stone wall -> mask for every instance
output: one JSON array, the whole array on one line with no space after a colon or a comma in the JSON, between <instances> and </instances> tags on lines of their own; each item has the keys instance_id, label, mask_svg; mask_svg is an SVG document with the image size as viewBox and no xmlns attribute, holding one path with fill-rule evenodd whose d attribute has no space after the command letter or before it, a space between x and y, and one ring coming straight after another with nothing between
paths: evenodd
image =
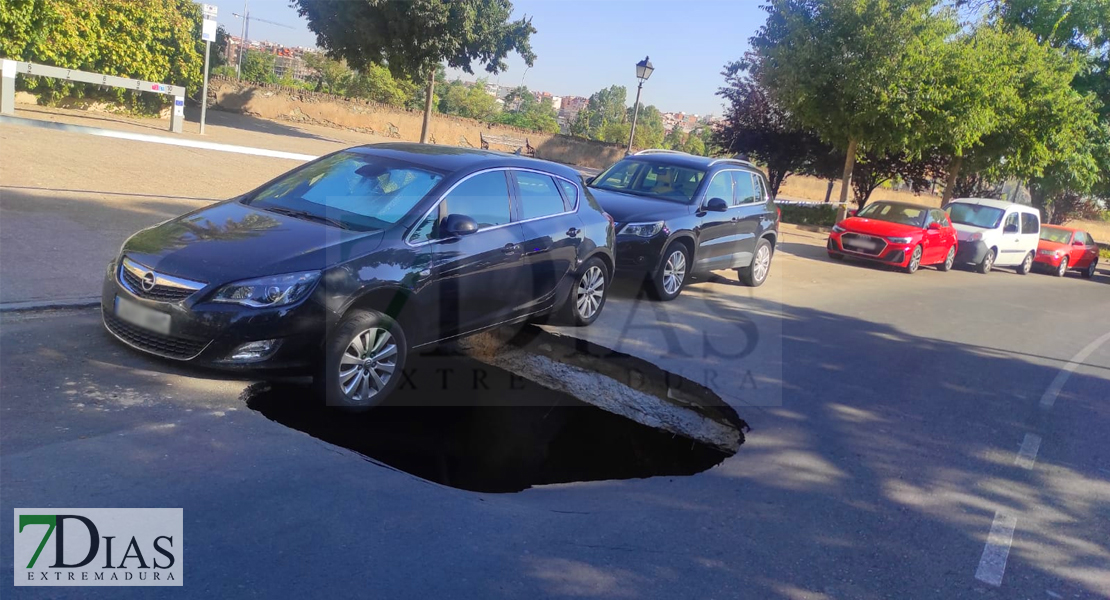
<instances>
[{"instance_id":1,"label":"stone wall","mask_svg":"<svg viewBox=\"0 0 1110 600\"><path fill-rule=\"evenodd\" d=\"M209 84L209 103L212 108L251 115L262 118L336 127L408 141L419 141L423 116L420 112L344 97L267 84L253 84L214 76ZM434 114L431 122L430 137L436 144L467 147L480 147L480 135L506 135L527 140L536 150L536 157L584 167L602 169L621 159L625 150L622 146L556 134L547 134L447 115ZM493 150L512 151L516 148L490 144Z\"/></svg>"}]
</instances>

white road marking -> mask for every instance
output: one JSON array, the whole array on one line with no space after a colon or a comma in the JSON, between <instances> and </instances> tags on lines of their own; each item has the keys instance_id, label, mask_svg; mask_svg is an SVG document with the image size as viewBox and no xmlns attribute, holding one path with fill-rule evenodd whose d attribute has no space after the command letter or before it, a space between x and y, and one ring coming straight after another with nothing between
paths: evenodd
<instances>
[{"instance_id":1,"label":"white road marking","mask_svg":"<svg viewBox=\"0 0 1110 600\"><path fill-rule=\"evenodd\" d=\"M1061 370L1045 392L1040 401L1041 408L1046 409L1052 408L1059 393L1071 375L1087 358L1091 354L1103 344L1110 340L1110 331L1092 342L1075 355Z\"/></svg>"},{"instance_id":2,"label":"white road marking","mask_svg":"<svg viewBox=\"0 0 1110 600\"><path fill-rule=\"evenodd\" d=\"M257 148L153 135L113 130L84 126L6 116L0 117L0 123L16 124L119 139L226 152L285 159L301 161L309 161L318 158L317 156Z\"/></svg>"},{"instance_id":3,"label":"white road marking","mask_svg":"<svg viewBox=\"0 0 1110 600\"><path fill-rule=\"evenodd\" d=\"M976 579L993 586L1000 587L1005 570L1013 534L1017 521L1016 517L997 511L980 561L975 575Z\"/></svg>"},{"instance_id":4,"label":"white road marking","mask_svg":"<svg viewBox=\"0 0 1110 600\"><path fill-rule=\"evenodd\" d=\"M1031 469L1034 465L1042 439L1039 435L1027 433L1024 438L1014 464L1026 469Z\"/></svg>"}]
</instances>

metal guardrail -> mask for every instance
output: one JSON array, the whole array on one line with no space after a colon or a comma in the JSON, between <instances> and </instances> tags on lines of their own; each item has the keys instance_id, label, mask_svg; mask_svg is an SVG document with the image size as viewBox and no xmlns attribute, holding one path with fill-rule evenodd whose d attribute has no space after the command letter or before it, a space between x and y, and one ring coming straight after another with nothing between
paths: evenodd
<instances>
[{"instance_id":1,"label":"metal guardrail","mask_svg":"<svg viewBox=\"0 0 1110 600\"><path fill-rule=\"evenodd\" d=\"M174 104L170 117L170 132L181 133L183 128L185 87L172 85L56 67L0 58L0 114L14 115L15 109L14 95L15 91L15 81L17 74L46 77L90 84L123 88L136 91L170 95L174 96Z\"/></svg>"}]
</instances>

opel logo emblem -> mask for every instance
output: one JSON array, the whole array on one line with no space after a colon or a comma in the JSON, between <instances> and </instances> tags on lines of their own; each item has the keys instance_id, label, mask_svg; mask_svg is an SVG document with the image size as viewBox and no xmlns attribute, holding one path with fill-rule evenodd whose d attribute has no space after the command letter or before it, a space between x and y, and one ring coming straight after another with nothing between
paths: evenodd
<instances>
[{"instance_id":1,"label":"opel logo emblem","mask_svg":"<svg viewBox=\"0 0 1110 600\"><path fill-rule=\"evenodd\" d=\"M147 292L150 292L155 286L156 281L155 276L153 272L148 272L143 275L141 282L142 289Z\"/></svg>"}]
</instances>

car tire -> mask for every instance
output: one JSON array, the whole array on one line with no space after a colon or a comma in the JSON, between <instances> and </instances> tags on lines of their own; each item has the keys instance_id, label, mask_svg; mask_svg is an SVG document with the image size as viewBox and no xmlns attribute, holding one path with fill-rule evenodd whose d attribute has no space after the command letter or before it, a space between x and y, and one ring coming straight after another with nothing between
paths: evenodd
<instances>
[{"instance_id":1,"label":"car tire","mask_svg":"<svg viewBox=\"0 0 1110 600\"><path fill-rule=\"evenodd\" d=\"M737 270L740 282L749 287L758 287L764 283L768 277L773 255L773 249L770 243L767 239L763 238L758 241L752 261L751 266Z\"/></svg>"},{"instance_id":2,"label":"car tire","mask_svg":"<svg viewBox=\"0 0 1110 600\"><path fill-rule=\"evenodd\" d=\"M317 377L317 383L322 387L327 405L356 410L365 410L380 404L396 388L407 357L407 342L401 326L393 319L378 311L355 309L346 314L327 340L321 373Z\"/></svg>"},{"instance_id":3,"label":"car tire","mask_svg":"<svg viewBox=\"0 0 1110 600\"><path fill-rule=\"evenodd\" d=\"M909 261L905 267L903 267L904 272L911 274L915 273L919 269L923 252L923 248L920 244L915 246L913 250Z\"/></svg>"},{"instance_id":4,"label":"car tire","mask_svg":"<svg viewBox=\"0 0 1110 600\"><path fill-rule=\"evenodd\" d=\"M558 320L568 325L579 326L588 326L596 320L604 307L610 282L608 269L601 259L595 257L586 261L579 270L575 277L570 293L558 315Z\"/></svg>"},{"instance_id":5,"label":"car tire","mask_svg":"<svg viewBox=\"0 0 1110 600\"><path fill-rule=\"evenodd\" d=\"M1083 277L1089 279L1093 278L1097 270L1097 260L1092 260L1088 268L1081 272Z\"/></svg>"},{"instance_id":6,"label":"car tire","mask_svg":"<svg viewBox=\"0 0 1110 600\"><path fill-rule=\"evenodd\" d=\"M981 262L978 264L976 269L979 273L984 274L988 273L992 270L997 251L994 249L990 249Z\"/></svg>"},{"instance_id":7,"label":"car tire","mask_svg":"<svg viewBox=\"0 0 1110 600\"><path fill-rule=\"evenodd\" d=\"M689 252L685 245L679 242L672 242L667 248L659 264L647 285L647 292L651 298L661 301L669 301L678 297L688 278L690 261Z\"/></svg>"},{"instance_id":8,"label":"car tire","mask_svg":"<svg viewBox=\"0 0 1110 600\"><path fill-rule=\"evenodd\" d=\"M1062 259L1060 264L1057 268L1055 274L1058 277L1064 277L1067 273L1069 258L1065 256Z\"/></svg>"},{"instance_id":9,"label":"car tire","mask_svg":"<svg viewBox=\"0 0 1110 600\"><path fill-rule=\"evenodd\" d=\"M937 268L941 271L944 272L950 271L953 267L955 261L956 247L952 246L949 251L944 262L940 263Z\"/></svg>"},{"instance_id":10,"label":"car tire","mask_svg":"<svg viewBox=\"0 0 1110 600\"><path fill-rule=\"evenodd\" d=\"M1018 266L1017 273L1021 275L1026 275L1031 271L1034 260L1034 253L1030 251L1025 257L1022 263Z\"/></svg>"}]
</instances>

